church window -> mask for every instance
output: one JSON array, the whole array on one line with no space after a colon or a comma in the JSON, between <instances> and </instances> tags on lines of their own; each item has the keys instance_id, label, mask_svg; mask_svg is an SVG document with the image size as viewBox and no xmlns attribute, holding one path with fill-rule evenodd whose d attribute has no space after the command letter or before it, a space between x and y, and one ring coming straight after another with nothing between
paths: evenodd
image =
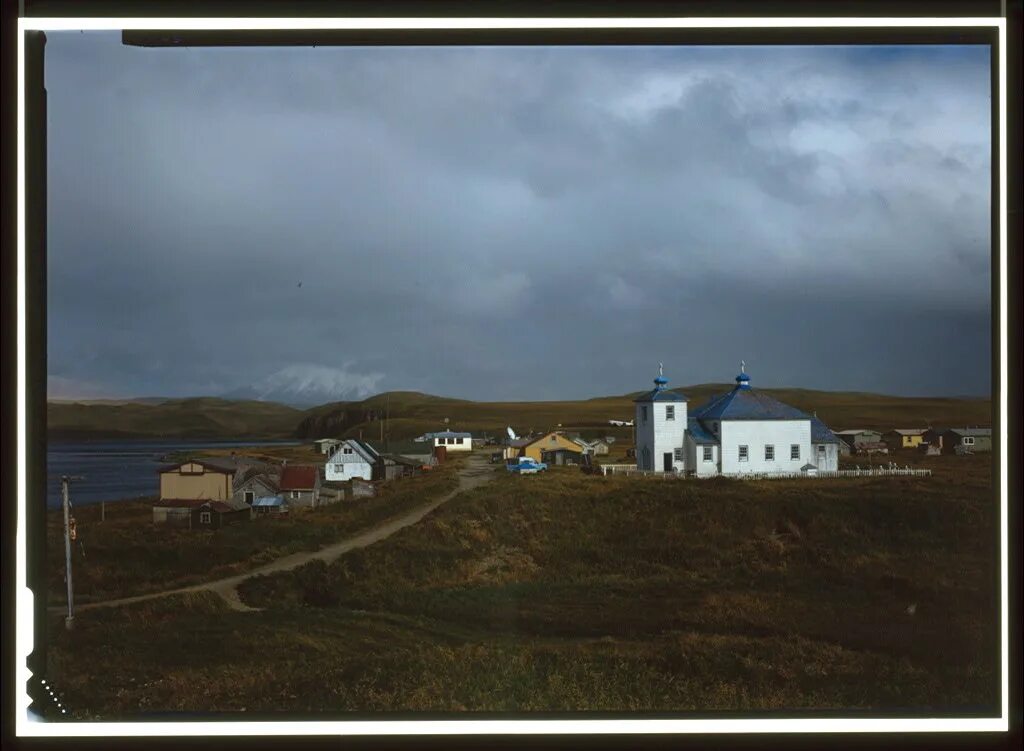
<instances>
[{"instance_id":1,"label":"church window","mask_svg":"<svg viewBox=\"0 0 1024 751\"><path fill-rule=\"evenodd\" d=\"M766 461L774 461L774 445L765 445L765 453L764 457Z\"/></svg>"},{"instance_id":2,"label":"church window","mask_svg":"<svg viewBox=\"0 0 1024 751\"><path fill-rule=\"evenodd\" d=\"M674 451L674 456L675 460L679 461L683 461L683 448L676 448Z\"/></svg>"},{"instance_id":3,"label":"church window","mask_svg":"<svg viewBox=\"0 0 1024 751\"><path fill-rule=\"evenodd\" d=\"M748 461L748 445L740 445L738 451L738 461Z\"/></svg>"},{"instance_id":4,"label":"church window","mask_svg":"<svg viewBox=\"0 0 1024 751\"><path fill-rule=\"evenodd\" d=\"M642 406L641 408L641 412L642 422L646 423L647 421L647 415L648 415L646 406Z\"/></svg>"},{"instance_id":5,"label":"church window","mask_svg":"<svg viewBox=\"0 0 1024 751\"><path fill-rule=\"evenodd\" d=\"M799 444L791 444L791 460L800 460L800 448Z\"/></svg>"},{"instance_id":6,"label":"church window","mask_svg":"<svg viewBox=\"0 0 1024 751\"><path fill-rule=\"evenodd\" d=\"M675 410L674 405L668 405L666 408L666 420L675 420Z\"/></svg>"},{"instance_id":7,"label":"church window","mask_svg":"<svg viewBox=\"0 0 1024 751\"><path fill-rule=\"evenodd\" d=\"M703 446L703 461L708 462L713 461L713 448L710 446Z\"/></svg>"}]
</instances>

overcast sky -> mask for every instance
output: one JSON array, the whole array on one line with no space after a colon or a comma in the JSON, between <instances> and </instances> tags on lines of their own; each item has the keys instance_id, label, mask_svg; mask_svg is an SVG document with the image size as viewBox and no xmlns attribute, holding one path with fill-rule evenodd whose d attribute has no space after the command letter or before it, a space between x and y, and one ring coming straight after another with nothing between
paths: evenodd
<instances>
[{"instance_id":1,"label":"overcast sky","mask_svg":"<svg viewBox=\"0 0 1024 751\"><path fill-rule=\"evenodd\" d=\"M648 388L661 360L672 385L731 381L743 358L755 384L915 395L988 395L990 382L990 148L989 53L987 47L630 47L146 49L122 46L118 33L48 33L46 68L49 114L49 382L52 397L277 393L301 384L339 399L401 388L470 399L572 399Z\"/></svg>"}]
</instances>

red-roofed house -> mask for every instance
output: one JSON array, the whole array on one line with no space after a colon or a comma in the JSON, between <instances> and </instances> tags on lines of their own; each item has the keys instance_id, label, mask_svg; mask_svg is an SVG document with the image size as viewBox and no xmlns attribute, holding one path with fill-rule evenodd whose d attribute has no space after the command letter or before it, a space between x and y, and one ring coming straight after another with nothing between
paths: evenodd
<instances>
[{"instance_id":1,"label":"red-roofed house","mask_svg":"<svg viewBox=\"0 0 1024 751\"><path fill-rule=\"evenodd\" d=\"M320 485L320 475L319 468L314 466L286 466L282 467L279 484L280 494L284 496L290 507L305 506L315 506L319 505Z\"/></svg>"}]
</instances>

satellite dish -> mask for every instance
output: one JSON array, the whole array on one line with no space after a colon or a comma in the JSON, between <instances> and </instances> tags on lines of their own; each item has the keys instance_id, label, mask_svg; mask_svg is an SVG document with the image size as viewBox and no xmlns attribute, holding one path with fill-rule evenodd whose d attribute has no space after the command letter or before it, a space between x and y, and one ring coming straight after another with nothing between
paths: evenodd
<instances>
[{"instance_id":1,"label":"satellite dish","mask_svg":"<svg viewBox=\"0 0 1024 751\"><path fill-rule=\"evenodd\" d=\"M516 434L515 433L510 426L508 428L507 426L507 431L508 435L511 440L516 440L517 438Z\"/></svg>"}]
</instances>

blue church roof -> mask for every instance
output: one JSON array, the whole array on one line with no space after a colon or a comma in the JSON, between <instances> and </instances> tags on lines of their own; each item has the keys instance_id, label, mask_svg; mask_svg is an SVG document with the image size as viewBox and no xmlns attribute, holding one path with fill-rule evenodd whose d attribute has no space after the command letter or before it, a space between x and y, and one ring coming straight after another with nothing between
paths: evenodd
<instances>
[{"instance_id":1,"label":"blue church roof","mask_svg":"<svg viewBox=\"0 0 1024 751\"><path fill-rule=\"evenodd\" d=\"M822 421L815 416L811 416L811 443L838 443L839 439Z\"/></svg>"},{"instance_id":2,"label":"blue church roof","mask_svg":"<svg viewBox=\"0 0 1024 751\"><path fill-rule=\"evenodd\" d=\"M810 419L810 415L783 403L765 394L755 391L744 381L730 391L712 398L709 402L691 411L691 416L701 420L785 420Z\"/></svg>"},{"instance_id":3,"label":"blue church roof","mask_svg":"<svg viewBox=\"0 0 1024 751\"><path fill-rule=\"evenodd\" d=\"M695 418L688 418L687 430L690 436L696 444L711 444L718 445L718 440Z\"/></svg>"},{"instance_id":4,"label":"blue church roof","mask_svg":"<svg viewBox=\"0 0 1024 751\"><path fill-rule=\"evenodd\" d=\"M644 394L634 400L634 402L684 402L688 401L685 396L674 391L656 388L651 391Z\"/></svg>"}]
</instances>

